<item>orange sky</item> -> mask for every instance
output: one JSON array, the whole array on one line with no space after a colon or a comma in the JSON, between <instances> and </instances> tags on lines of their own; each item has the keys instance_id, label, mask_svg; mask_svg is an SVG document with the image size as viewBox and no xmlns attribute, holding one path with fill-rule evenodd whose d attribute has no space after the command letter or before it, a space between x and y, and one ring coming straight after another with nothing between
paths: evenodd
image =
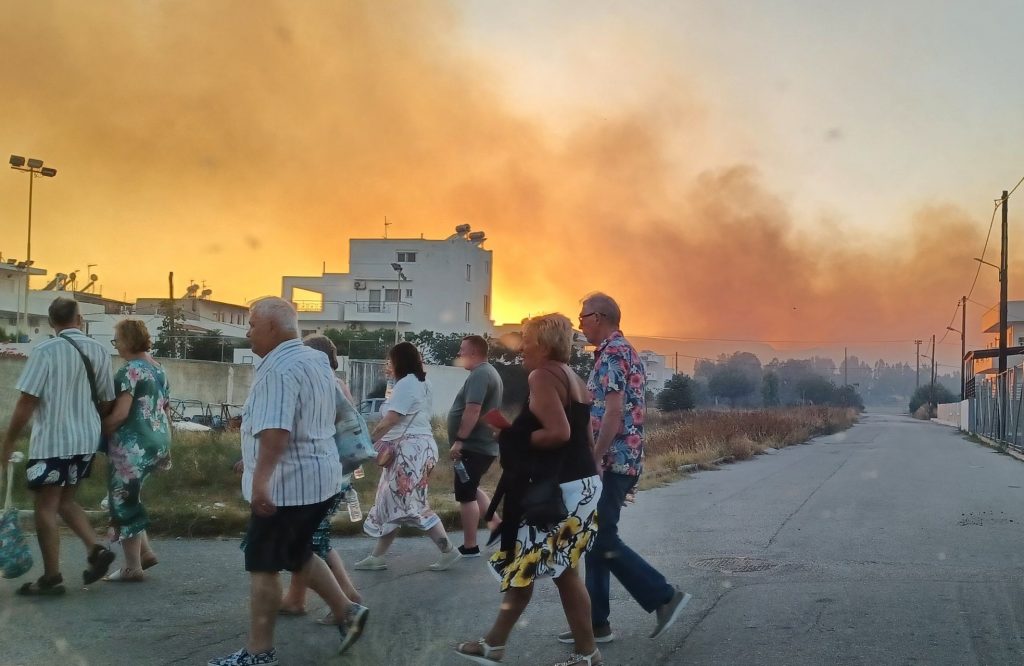
<instances>
[{"instance_id":1,"label":"orange sky","mask_svg":"<svg viewBox=\"0 0 1024 666\"><path fill-rule=\"evenodd\" d=\"M280 291L280 275L346 270L347 238L381 236L386 214L392 236L443 238L460 222L487 231L495 256L495 319L515 322L527 313L558 309L575 316L580 295L600 288L623 301L627 330L653 335L849 341L914 339L943 329L956 299L969 282L988 220L941 202L921 208L882 238L828 219L798 225L789 201L772 191L771 177L752 162L722 164L700 153L711 128L698 94L672 83L647 105L617 108L614 99L573 127L551 131L544 118L523 113L502 84L501 73L462 46L459 14L436 3L315 2L219 2L6 3L0 38L6 50L0 85L9 98L0 111L0 145L11 152L42 158L60 174L36 183L33 258L52 273L97 264L105 296L162 296L172 269L182 292L189 279L206 280L218 299L238 301ZM0 180L0 249L5 257L23 257L27 177L10 172ZM975 299L994 302L994 276L985 273Z\"/></svg>"}]
</instances>

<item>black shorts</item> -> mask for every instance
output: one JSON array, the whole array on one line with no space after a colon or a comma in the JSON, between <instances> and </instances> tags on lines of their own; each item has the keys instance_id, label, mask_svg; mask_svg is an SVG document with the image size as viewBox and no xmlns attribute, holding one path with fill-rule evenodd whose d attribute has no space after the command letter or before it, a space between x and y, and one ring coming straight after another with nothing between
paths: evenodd
<instances>
[{"instance_id":1,"label":"black shorts","mask_svg":"<svg viewBox=\"0 0 1024 666\"><path fill-rule=\"evenodd\" d=\"M468 473L469 479L466 483L462 483L456 473L454 477L454 492L456 500L461 503L468 503L476 501L477 490L481 480L497 457L471 451L462 450L462 461Z\"/></svg>"},{"instance_id":2,"label":"black shorts","mask_svg":"<svg viewBox=\"0 0 1024 666\"><path fill-rule=\"evenodd\" d=\"M333 496L322 502L308 505L278 507L273 515L264 517L252 513L245 537L245 570L249 572L276 573L282 570L299 571L313 555L312 536L332 505L337 500L337 496Z\"/></svg>"},{"instance_id":3,"label":"black shorts","mask_svg":"<svg viewBox=\"0 0 1024 666\"><path fill-rule=\"evenodd\" d=\"M47 486L55 486L60 487L75 486L84 479L89 477L94 454L80 454L68 456L40 459L29 459L26 470L28 490L35 490Z\"/></svg>"}]
</instances>

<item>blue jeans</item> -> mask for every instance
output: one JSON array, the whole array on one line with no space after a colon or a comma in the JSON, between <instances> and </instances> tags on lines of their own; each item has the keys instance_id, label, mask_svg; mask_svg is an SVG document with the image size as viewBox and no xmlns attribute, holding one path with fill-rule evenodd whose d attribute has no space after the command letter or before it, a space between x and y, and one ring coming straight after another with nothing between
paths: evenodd
<instances>
[{"instance_id":1,"label":"blue jeans","mask_svg":"<svg viewBox=\"0 0 1024 666\"><path fill-rule=\"evenodd\" d=\"M609 625L610 574L613 574L643 609L649 613L671 600L675 592L674 588L666 581L665 577L625 544L619 538L618 525L621 509L626 495L636 483L638 477L608 472L603 474L603 489L598 504L598 530L594 545L586 556L586 585L592 604L592 623L595 628L602 628Z\"/></svg>"}]
</instances>

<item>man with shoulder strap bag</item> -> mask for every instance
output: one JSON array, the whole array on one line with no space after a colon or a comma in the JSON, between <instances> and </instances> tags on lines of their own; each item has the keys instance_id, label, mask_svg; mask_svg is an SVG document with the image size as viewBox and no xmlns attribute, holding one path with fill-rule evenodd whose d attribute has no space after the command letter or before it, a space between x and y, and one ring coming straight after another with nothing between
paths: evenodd
<instances>
[{"instance_id":1,"label":"man with shoulder strap bag","mask_svg":"<svg viewBox=\"0 0 1024 666\"><path fill-rule=\"evenodd\" d=\"M115 558L114 553L99 543L84 511L75 499L79 483L89 476L93 459L101 442L101 415L109 411L114 395L110 355L108 350L81 332L82 321L76 301L60 296L49 307L49 322L57 336L38 345L33 349L16 386L20 393L0 453L0 465L6 465L14 449L17 438L29 421L33 421L27 468L27 486L34 494L35 526L45 571L39 579L18 588L18 594L28 596L59 595L65 592L59 561L60 542L57 519L58 514L83 542L87 553L87 567L83 572L83 582L88 585L104 577Z\"/></svg>"}]
</instances>

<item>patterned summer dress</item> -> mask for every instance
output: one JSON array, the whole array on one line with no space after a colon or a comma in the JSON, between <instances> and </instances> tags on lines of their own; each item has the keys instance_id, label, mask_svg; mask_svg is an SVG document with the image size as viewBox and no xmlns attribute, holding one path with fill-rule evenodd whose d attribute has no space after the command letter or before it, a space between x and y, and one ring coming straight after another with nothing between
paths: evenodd
<instances>
[{"instance_id":1,"label":"patterned summer dress","mask_svg":"<svg viewBox=\"0 0 1024 666\"><path fill-rule=\"evenodd\" d=\"M128 362L115 373L114 383L117 396L128 392L132 397L132 404L127 419L110 438L108 454L110 468L108 482L110 518L120 540L134 536L147 529L150 522L140 495L145 480L153 470L165 470L171 467L170 447L171 439L171 426L165 410L168 401L169 387L164 371L159 365L139 359Z\"/></svg>"}]
</instances>

